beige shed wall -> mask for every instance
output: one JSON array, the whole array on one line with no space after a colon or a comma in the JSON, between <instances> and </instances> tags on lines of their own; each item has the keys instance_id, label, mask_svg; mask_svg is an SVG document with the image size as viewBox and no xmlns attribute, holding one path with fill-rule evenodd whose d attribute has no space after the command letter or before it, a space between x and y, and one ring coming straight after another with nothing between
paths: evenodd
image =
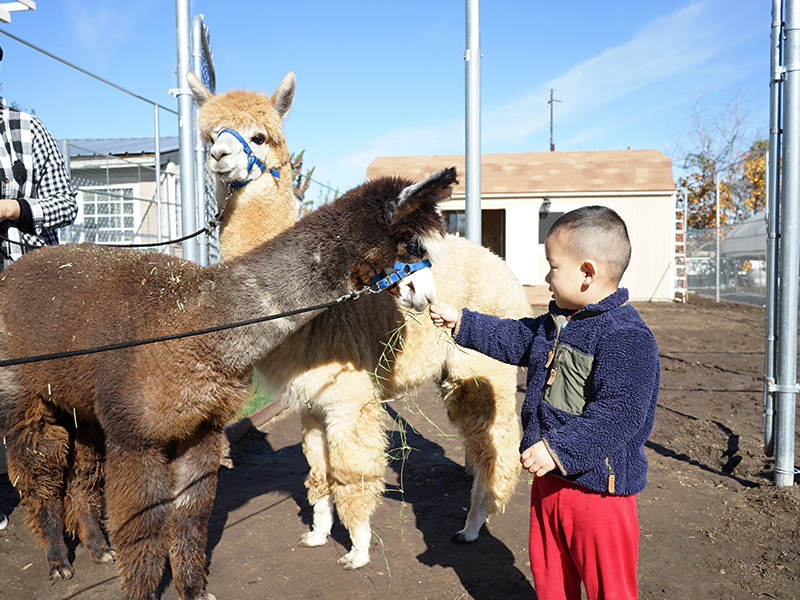
<instances>
[{"instance_id":1,"label":"beige shed wall","mask_svg":"<svg viewBox=\"0 0 800 600\"><path fill-rule=\"evenodd\" d=\"M658 195L636 195L618 196L592 195L557 197L551 196L551 212L567 212L583 206L596 204L610 207L620 214L627 225L632 246L631 262L620 284L629 289L631 300L671 300L674 296L673 284L674 232L672 223L674 215L674 195L666 192ZM546 286L544 279L548 270L543 244L538 244L538 215L542 197L492 198L483 197L481 203L482 209L505 209L506 262L522 284L528 286ZM461 197L442 204L442 210L464 210L465 202Z\"/></svg>"}]
</instances>

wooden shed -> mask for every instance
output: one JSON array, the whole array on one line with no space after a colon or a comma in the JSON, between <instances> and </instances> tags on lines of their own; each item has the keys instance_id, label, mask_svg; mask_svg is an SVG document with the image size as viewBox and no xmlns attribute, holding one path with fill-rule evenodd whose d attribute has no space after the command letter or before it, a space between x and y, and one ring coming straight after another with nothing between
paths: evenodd
<instances>
[{"instance_id":1,"label":"wooden shed","mask_svg":"<svg viewBox=\"0 0 800 600\"><path fill-rule=\"evenodd\" d=\"M672 300L676 294L675 252L676 228L676 201L671 159L657 150L624 150L501 154L482 154L481 186L482 232L483 244L505 258L512 270L523 285L546 291L544 279L548 269L544 251L544 240L551 223L562 214L581 206L602 205L614 208L626 222L633 247L631 263L621 283L635 300ZM383 175L402 175L417 181L444 167L457 166L460 182L454 189L452 199L441 205L451 231L463 234L465 202L464 155L435 156L383 157L375 159L368 167L367 179Z\"/></svg>"}]
</instances>

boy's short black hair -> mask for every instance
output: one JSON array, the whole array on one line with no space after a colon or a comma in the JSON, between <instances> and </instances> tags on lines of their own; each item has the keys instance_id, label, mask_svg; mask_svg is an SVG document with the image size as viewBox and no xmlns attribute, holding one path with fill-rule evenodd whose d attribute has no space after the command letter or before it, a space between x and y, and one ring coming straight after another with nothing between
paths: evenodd
<instances>
[{"instance_id":1,"label":"boy's short black hair","mask_svg":"<svg viewBox=\"0 0 800 600\"><path fill-rule=\"evenodd\" d=\"M568 246L573 256L579 260L592 258L605 264L609 270L608 275L617 285L629 264L631 253L631 246L625 222L613 209L597 205L582 207L566 213L556 220L548 232L548 237L566 234L570 236Z\"/></svg>"}]
</instances>

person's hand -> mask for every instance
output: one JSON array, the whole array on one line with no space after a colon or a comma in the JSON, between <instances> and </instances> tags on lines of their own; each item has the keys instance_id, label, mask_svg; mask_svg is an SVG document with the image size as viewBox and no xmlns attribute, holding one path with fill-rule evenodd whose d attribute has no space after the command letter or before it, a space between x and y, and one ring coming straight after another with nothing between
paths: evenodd
<instances>
[{"instance_id":1,"label":"person's hand","mask_svg":"<svg viewBox=\"0 0 800 600\"><path fill-rule=\"evenodd\" d=\"M429 310L431 319L434 325L438 327L446 327L450 329L454 328L457 322L459 315L459 311L445 302L437 302L430 305Z\"/></svg>"},{"instance_id":2,"label":"person's hand","mask_svg":"<svg viewBox=\"0 0 800 600\"><path fill-rule=\"evenodd\" d=\"M16 221L20 215L20 206L17 200L9 199L0 199L0 221L7 220Z\"/></svg>"},{"instance_id":3,"label":"person's hand","mask_svg":"<svg viewBox=\"0 0 800 600\"><path fill-rule=\"evenodd\" d=\"M555 469L556 465L554 460L543 441L539 441L522 453L520 460L522 464L523 468L535 476L540 477Z\"/></svg>"}]
</instances>

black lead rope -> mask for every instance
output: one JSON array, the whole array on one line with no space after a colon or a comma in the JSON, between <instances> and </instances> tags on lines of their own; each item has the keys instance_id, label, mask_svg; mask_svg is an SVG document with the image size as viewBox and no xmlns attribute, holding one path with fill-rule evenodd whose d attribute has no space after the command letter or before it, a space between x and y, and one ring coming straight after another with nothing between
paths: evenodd
<instances>
[{"instance_id":1,"label":"black lead rope","mask_svg":"<svg viewBox=\"0 0 800 600\"><path fill-rule=\"evenodd\" d=\"M358 298L365 291L375 291L368 287L357 291L352 291L330 302L314 306L292 310L287 312L255 318L243 321L180 333L172 334L151 338L117 343L82 349L24 357L0 361L0 368L17 365L91 354L139 346L207 334L259 323L300 314L307 312L329 308L347 300Z\"/></svg>"},{"instance_id":2,"label":"black lead rope","mask_svg":"<svg viewBox=\"0 0 800 600\"><path fill-rule=\"evenodd\" d=\"M218 217L216 216L210 222L208 226L193 233L177 239L166 241L149 243L133 244L99 244L107 247L126 248L140 248L164 246L180 243L189 239L196 237L204 232L210 234L219 222ZM0 234L0 241L19 246L23 248L36 249L44 247L44 244L37 245L9 239L9 238Z\"/></svg>"},{"instance_id":3,"label":"black lead rope","mask_svg":"<svg viewBox=\"0 0 800 600\"><path fill-rule=\"evenodd\" d=\"M149 243L133 244L99 244L107 247L124 248L142 248L166 246L180 243L198 236L204 232L209 236L221 224L224 210L228 201L232 195L235 186L230 184L222 206L216 214L210 219L205 227L193 233L177 239L166 241ZM26 248L36 249L44 247L44 244L35 245L13 240L3 235L0 235L0 241Z\"/></svg>"}]
</instances>

